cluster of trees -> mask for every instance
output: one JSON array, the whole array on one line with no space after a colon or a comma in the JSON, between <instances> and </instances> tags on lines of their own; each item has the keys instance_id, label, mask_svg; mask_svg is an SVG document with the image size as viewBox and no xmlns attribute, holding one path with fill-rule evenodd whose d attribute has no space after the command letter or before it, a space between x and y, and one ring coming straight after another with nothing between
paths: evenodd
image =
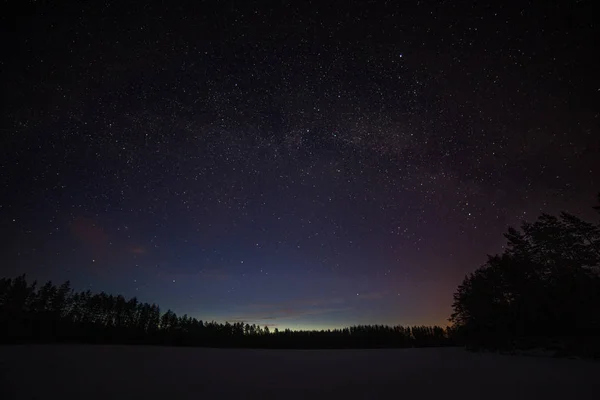
<instances>
[{"instance_id":1,"label":"cluster of trees","mask_svg":"<svg viewBox=\"0 0 600 400\"><path fill-rule=\"evenodd\" d=\"M253 324L204 322L186 315L180 316L169 310L162 314L158 305L139 302L136 298L128 299L103 293L93 294L89 291L73 292L68 281L58 287L49 282L38 288L36 282L29 284L23 275L13 279L0 279L0 341L7 343L24 342L70 342L126 344L155 344L201 346L290 348L359 348L443 346L452 344L452 331L441 327L363 326L355 326L343 329L315 331L270 330L268 326L262 327Z\"/></svg>"},{"instance_id":2,"label":"cluster of trees","mask_svg":"<svg viewBox=\"0 0 600 400\"><path fill-rule=\"evenodd\" d=\"M458 333L469 347L506 350L523 349L536 347L549 349L561 353L600 357L600 224L587 222L568 213L562 213L559 217L543 214L534 223L523 223L520 230L510 228L505 235L508 242L503 254L488 256L487 263L465 278L454 296L452 321Z\"/></svg>"}]
</instances>

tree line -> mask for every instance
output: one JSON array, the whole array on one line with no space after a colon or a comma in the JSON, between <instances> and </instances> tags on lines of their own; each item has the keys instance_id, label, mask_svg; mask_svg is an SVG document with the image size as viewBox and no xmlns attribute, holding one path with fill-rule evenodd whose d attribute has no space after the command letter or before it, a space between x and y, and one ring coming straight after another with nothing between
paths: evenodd
<instances>
[{"instance_id":1,"label":"tree line","mask_svg":"<svg viewBox=\"0 0 600 400\"><path fill-rule=\"evenodd\" d=\"M0 340L5 343L50 342L120 344L136 344L233 347L290 348L362 348L446 346L452 344L452 330L436 326L415 326L411 327L374 325L360 325L342 329L302 331L280 330L241 322L229 323L206 322L187 315L179 316L169 309L162 314L158 305L140 302L135 298L127 299L120 295L114 296L103 292L94 294L89 291L75 292L68 281L58 286L49 281L39 288L36 282L28 283L25 274L14 278L0 278Z\"/></svg>"},{"instance_id":2,"label":"tree line","mask_svg":"<svg viewBox=\"0 0 600 400\"><path fill-rule=\"evenodd\" d=\"M557 216L543 214L533 223L523 222L520 230L509 228L506 234L507 244L503 253L489 256L485 264L466 277L455 293L451 320L459 338L468 346L475 349L511 350L538 348L550 350L558 354L571 354L600 357L600 223L583 220L571 214L564 212ZM598 195L599 206L593 208L600 213L600 195Z\"/></svg>"},{"instance_id":3,"label":"tree line","mask_svg":"<svg viewBox=\"0 0 600 400\"><path fill-rule=\"evenodd\" d=\"M509 228L505 235L507 242L504 253L488 256L486 263L467 276L454 293L452 327L360 325L341 329L314 331L281 331L240 322L228 323L206 322L186 315L180 316L170 310L162 313L157 305L104 293L74 292L68 282L58 286L49 282L38 288L36 282L28 283L25 275L14 278L0 279L0 341L5 343L26 342L63 342L240 347L294 348L363 348L465 345L469 348L508 351L536 348L551 350L556 354L600 357L600 223L586 221L564 211L558 216L543 214L533 223L523 222L520 230ZM600 212L600 196L595 210Z\"/></svg>"}]
</instances>

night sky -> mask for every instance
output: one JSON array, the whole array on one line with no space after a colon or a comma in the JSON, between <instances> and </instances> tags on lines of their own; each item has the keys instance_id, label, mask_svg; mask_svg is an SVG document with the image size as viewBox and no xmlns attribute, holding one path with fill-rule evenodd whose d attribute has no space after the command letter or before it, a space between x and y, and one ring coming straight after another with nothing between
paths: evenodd
<instances>
[{"instance_id":1,"label":"night sky","mask_svg":"<svg viewBox=\"0 0 600 400\"><path fill-rule=\"evenodd\" d=\"M3 3L1 14L0 203L0 276L27 273L29 280L71 281L73 289L120 294L205 320L240 321L293 329L329 328L355 324L447 324L454 290L464 277L486 261L486 254L502 251L506 228L546 212L568 211L587 218L600 188L599 65L593 39L600 36L592 1L516 2L514 6L480 2L400 1L243 1L195 2L187 9L174 2L14 2Z\"/></svg>"}]
</instances>

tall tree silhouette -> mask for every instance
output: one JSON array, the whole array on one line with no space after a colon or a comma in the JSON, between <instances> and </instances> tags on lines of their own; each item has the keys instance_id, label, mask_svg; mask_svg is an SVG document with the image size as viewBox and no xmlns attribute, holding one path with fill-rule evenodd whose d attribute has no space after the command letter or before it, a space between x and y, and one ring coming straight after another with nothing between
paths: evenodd
<instances>
[{"instance_id":1,"label":"tall tree silhouette","mask_svg":"<svg viewBox=\"0 0 600 400\"><path fill-rule=\"evenodd\" d=\"M584 221L568 213L561 213L559 217L543 214L533 223L524 222L519 231L511 227L505 235L508 241L504 254L488 256L487 263L465 278L455 294L451 319L469 345L491 348L516 348L537 346L584 354L596 354L600 349L596 339L600 332L600 315L597 311L600 306L600 225Z\"/></svg>"}]
</instances>

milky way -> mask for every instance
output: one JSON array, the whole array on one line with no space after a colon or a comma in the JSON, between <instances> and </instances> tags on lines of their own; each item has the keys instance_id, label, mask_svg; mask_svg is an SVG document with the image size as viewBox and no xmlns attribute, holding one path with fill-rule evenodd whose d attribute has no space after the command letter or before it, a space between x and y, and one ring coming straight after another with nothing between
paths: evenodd
<instances>
[{"instance_id":1,"label":"milky way","mask_svg":"<svg viewBox=\"0 0 600 400\"><path fill-rule=\"evenodd\" d=\"M502 248L506 228L544 212L567 210L586 218L600 188L598 112L600 82L593 41L599 33L590 2L506 6L428 2L279 2L276 8L247 2L206 2L189 9L168 5L123 6L120 2L60 5L19 5L20 11L1 12L3 32L0 184L2 275L28 274L29 279L71 281L75 288L121 293L206 320L238 320L291 328L331 327L363 323L404 324L446 324L454 290L464 276Z\"/></svg>"}]
</instances>

